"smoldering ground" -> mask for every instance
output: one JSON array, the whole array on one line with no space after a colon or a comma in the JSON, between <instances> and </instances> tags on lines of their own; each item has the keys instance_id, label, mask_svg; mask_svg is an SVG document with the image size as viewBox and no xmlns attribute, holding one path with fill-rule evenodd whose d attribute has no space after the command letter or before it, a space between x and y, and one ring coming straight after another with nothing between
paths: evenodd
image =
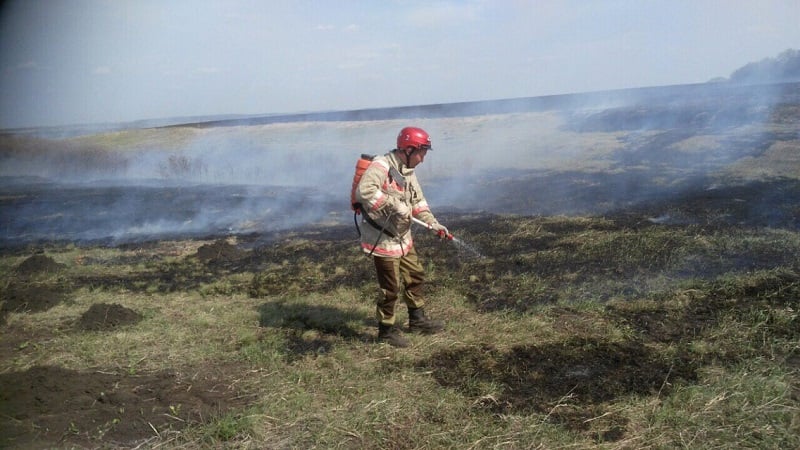
<instances>
[{"instance_id":1,"label":"smoldering ground","mask_svg":"<svg viewBox=\"0 0 800 450\"><path fill-rule=\"evenodd\" d=\"M752 178L798 177L797 168L789 164L800 146L796 118L800 104L800 83L761 86L703 85L493 102L481 102L365 112L354 116L311 115L300 121L285 120L260 123L236 121L110 132L59 139L9 134L1 135L0 245L9 246L51 240L123 242L147 239L268 232L314 224L342 224L351 221L347 198L354 162L360 153L384 153L392 148L397 130L408 124L420 125L432 134L435 147L418 171L430 203L437 211L530 214L603 214L644 204L653 206L654 219L693 221L688 212L658 211L658 202L718 192L720 187L744 185ZM767 186L762 196L748 197L755 215L770 209L763 203L776 194ZM737 161L763 160L761 174L737 172ZM792 210L771 214L767 224L792 225Z\"/></svg>"}]
</instances>

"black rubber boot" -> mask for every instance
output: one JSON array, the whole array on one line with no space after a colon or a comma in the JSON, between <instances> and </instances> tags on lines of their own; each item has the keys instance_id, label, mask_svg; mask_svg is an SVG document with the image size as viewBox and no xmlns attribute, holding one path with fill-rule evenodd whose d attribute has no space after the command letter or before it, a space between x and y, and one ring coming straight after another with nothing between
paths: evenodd
<instances>
[{"instance_id":1,"label":"black rubber boot","mask_svg":"<svg viewBox=\"0 0 800 450\"><path fill-rule=\"evenodd\" d=\"M415 309L409 308L409 331L424 334L432 334L440 332L444 329L444 323L439 320L433 320L427 317L426 316L423 308L419 308Z\"/></svg>"},{"instance_id":2,"label":"black rubber boot","mask_svg":"<svg viewBox=\"0 0 800 450\"><path fill-rule=\"evenodd\" d=\"M383 342L395 347L404 348L409 346L409 341L403 337L400 331L392 325L379 324L378 341Z\"/></svg>"}]
</instances>

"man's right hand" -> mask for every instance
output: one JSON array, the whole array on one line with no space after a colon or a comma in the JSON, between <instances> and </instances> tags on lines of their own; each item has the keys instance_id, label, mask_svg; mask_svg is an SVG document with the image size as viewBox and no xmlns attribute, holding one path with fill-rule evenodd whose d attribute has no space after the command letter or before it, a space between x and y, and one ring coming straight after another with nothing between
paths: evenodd
<instances>
[{"instance_id":1,"label":"man's right hand","mask_svg":"<svg viewBox=\"0 0 800 450\"><path fill-rule=\"evenodd\" d=\"M429 228L434 231L438 234L440 238L445 239L450 239L452 235L450 233L448 229L437 221L435 221L429 224Z\"/></svg>"}]
</instances>

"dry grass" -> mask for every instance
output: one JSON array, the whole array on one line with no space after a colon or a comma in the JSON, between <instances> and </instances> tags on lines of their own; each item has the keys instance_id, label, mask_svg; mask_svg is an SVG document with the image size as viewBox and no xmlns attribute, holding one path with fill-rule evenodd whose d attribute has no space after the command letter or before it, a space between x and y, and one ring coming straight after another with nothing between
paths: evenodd
<instances>
[{"instance_id":1,"label":"dry grass","mask_svg":"<svg viewBox=\"0 0 800 450\"><path fill-rule=\"evenodd\" d=\"M417 237L430 273L430 313L449 322L446 332L432 336L408 335L413 345L404 351L374 343L373 302L376 292L369 264L344 234L308 234L245 250L228 260L197 259L207 241L163 242L156 245L113 249L69 246L49 248L46 254L66 267L61 271L22 279L15 270L25 258L18 254L0 258L4 287L34 282L66 287L67 300L41 312L8 311L0 348L3 358L0 374L24 373L31 367L52 365L87 373L97 370L138 377L170 370L189 378L199 369L226 372L221 384L234 387L244 403L189 426L138 438L150 447L321 448L549 448L569 446L614 448L750 446L787 449L798 445L797 296L800 292L800 235L791 231L730 228L709 230L651 225L636 229L609 218L526 218L464 219L452 228L488 256L479 260L424 235ZM144 317L136 324L100 332L80 331L75 324L91 304L119 303ZM90 431L77 432L74 443L102 444ZM496 232L513 238L513 248L491 241ZM745 254L754 262L741 265Z\"/></svg>"}]
</instances>

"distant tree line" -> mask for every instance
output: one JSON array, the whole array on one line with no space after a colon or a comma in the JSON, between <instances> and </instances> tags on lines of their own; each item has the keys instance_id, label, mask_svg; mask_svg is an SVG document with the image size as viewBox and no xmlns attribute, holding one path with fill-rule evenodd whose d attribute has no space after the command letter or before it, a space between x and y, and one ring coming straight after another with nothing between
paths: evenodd
<instances>
[{"instance_id":1,"label":"distant tree line","mask_svg":"<svg viewBox=\"0 0 800 450\"><path fill-rule=\"evenodd\" d=\"M800 81L800 50L794 49L787 49L774 58L766 58L756 62L749 63L734 71L730 76L729 81L736 83L768 83L781 82Z\"/></svg>"}]
</instances>

